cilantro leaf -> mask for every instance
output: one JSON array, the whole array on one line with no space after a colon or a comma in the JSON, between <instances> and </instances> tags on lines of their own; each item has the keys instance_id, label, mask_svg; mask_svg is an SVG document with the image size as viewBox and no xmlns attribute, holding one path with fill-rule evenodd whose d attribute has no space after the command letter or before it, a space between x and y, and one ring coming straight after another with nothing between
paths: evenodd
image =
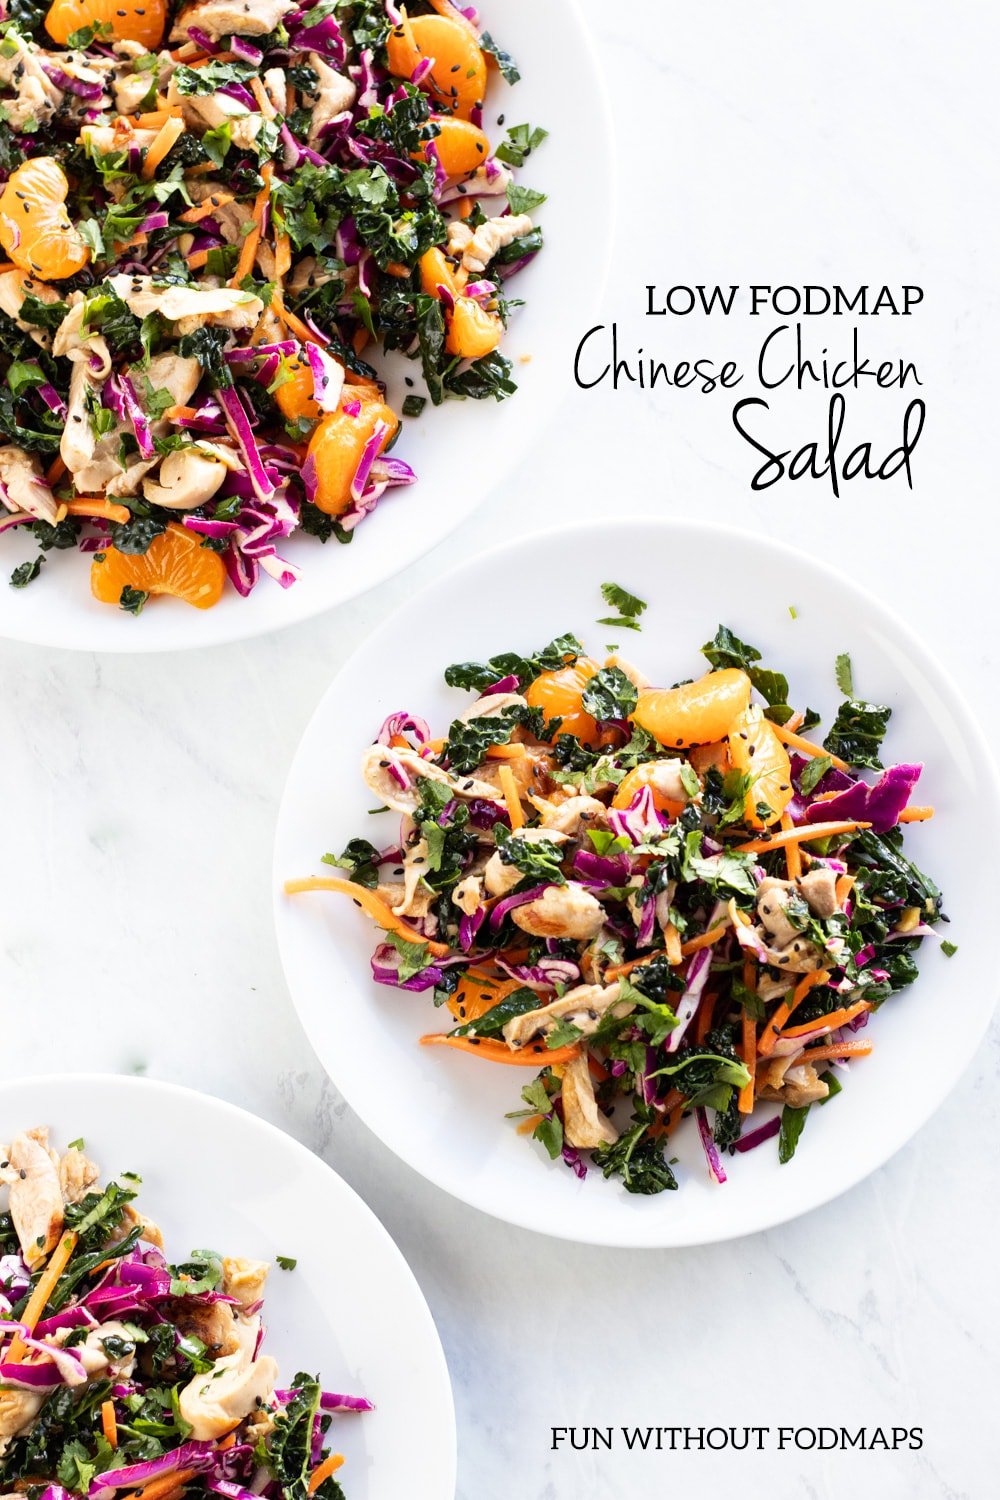
<instances>
[{"instance_id":1,"label":"cilantro leaf","mask_svg":"<svg viewBox=\"0 0 1000 1500\"><path fill-rule=\"evenodd\" d=\"M850 656L846 652L837 656L835 666L835 675L838 688L848 699L853 698L854 694L852 665Z\"/></svg>"},{"instance_id":2,"label":"cilantro leaf","mask_svg":"<svg viewBox=\"0 0 1000 1500\"><path fill-rule=\"evenodd\" d=\"M521 167L527 158L547 137L548 131L539 127L534 128L526 123L508 128L507 138L495 151L496 158L509 166Z\"/></svg>"}]
</instances>

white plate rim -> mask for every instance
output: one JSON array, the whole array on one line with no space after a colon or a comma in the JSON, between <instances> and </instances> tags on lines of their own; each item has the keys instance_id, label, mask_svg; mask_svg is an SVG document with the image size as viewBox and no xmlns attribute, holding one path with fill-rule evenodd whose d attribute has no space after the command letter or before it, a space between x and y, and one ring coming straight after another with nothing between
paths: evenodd
<instances>
[{"instance_id":1,"label":"white plate rim","mask_svg":"<svg viewBox=\"0 0 1000 1500\"><path fill-rule=\"evenodd\" d=\"M453 1391L449 1369L436 1325L425 1297L410 1266L386 1228L356 1190L337 1171L295 1137L251 1111L215 1095L172 1081L149 1076L102 1072L58 1072L0 1080L0 1111L14 1091L36 1091L41 1098L49 1091L57 1098L67 1087L95 1090L122 1089L139 1097L158 1096L167 1107L181 1108L187 1103L223 1115L240 1131L257 1130L283 1151L308 1165L310 1172L318 1169L343 1203L347 1203L380 1242L396 1268L406 1292L425 1327L427 1355L431 1373L439 1388L435 1399L440 1402L448 1454L441 1454L450 1476L447 1494L440 1500L449 1500L457 1488L457 1431Z\"/></svg>"},{"instance_id":2,"label":"white plate rim","mask_svg":"<svg viewBox=\"0 0 1000 1500\"><path fill-rule=\"evenodd\" d=\"M303 747L323 717L326 702L335 695L341 678L357 657L357 651L337 671L309 719L290 765L277 816L273 868L273 908L277 943L288 990L304 1031L332 1082L366 1125L392 1153L430 1182L471 1207L513 1225L554 1238L620 1249L679 1249L739 1239L790 1222L843 1196L877 1172L925 1126L960 1082L983 1039L1000 995L1000 978L965 1033L961 1058L945 1079L936 1073L902 1132L887 1130L862 1169L830 1188L814 1173L800 1203L778 1215L762 1210L735 1229L722 1228L716 1233L672 1233L667 1237L626 1237L594 1227L585 1233L560 1229L558 1223L541 1225L529 1214L496 1210L485 1193L472 1193L436 1174L426 1160L408 1152L399 1142L388 1143L367 1113L356 1110L349 1081L333 1073L317 1049L307 1017L297 997L290 973L293 963L285 936L283 883L290 873L280 867L282 830L291 801L295 767ZM627 542L629 531L657 531L669 539L742 541L783 556L786 562L805 564L841 592L875 614L918 659L953 712L961 719L968 742L985 771L984 782L991 803L982 825L1000 829L1000 769L977 716L936 655L893 608L823 558L783 541L721 523L633 514L614 521L599 520L544 528L483 550L403 602L370 633L359 651L374 651L447 583L452 585L488 564L496 565L526 549L563 545L577 538L614 534L617 543Z\"/></svg>"}]
</instances>

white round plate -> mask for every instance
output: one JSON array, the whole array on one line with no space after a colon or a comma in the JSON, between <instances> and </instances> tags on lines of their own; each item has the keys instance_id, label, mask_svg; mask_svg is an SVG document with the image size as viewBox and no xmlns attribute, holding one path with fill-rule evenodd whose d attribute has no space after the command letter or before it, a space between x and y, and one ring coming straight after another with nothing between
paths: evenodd
<instances>
[{"instance_id":1,"label":"white round plate","mask_svg":"<svg viewBox=\"0 0 1000 1500\"><path fill-rule=\"evenodd\" d=\"M199 647L253 637L314 616L359 595L398 573L456 529L503 481L553 422L552 393L570 389L565 375L579 331L600 302L608 267L615 210L611 115L601 69L575 0L488 0L482 8L485 26L518 61L522 80L512 87L492 73L485 125L493 140L502 139L504 128L525 122L548 129L550 135L518 175L520 181L550 194L538 215L547 247L510 285L526 305L515 311L502 351L513 361L518 392L506 401L450 401L407 423L394 452L410 463L420 477L415 485L389 492L347 546L303 536L292 540L282 553L301 567L302 577L287 591L264 577L247 600L228 587L218 605L204 612L167 597L152 600L139 619L92 599L89 586L90 559L75 552L49 553L41 576L25 590L6 585L13 567L34 555L35 542L18 538L19 527L0 535L0 638L85 650L144 652ZM470 484L463 454L487 451L491 459ZM581 244L575 221L584 203L588 204L586 240ZM390 394L398 404L406 393L401 379L389 374Z\"/></svg>"},{"instance_id":2,"label":"white round plate","mask_svg":"<svg viewBox=\"0 0 1000 1500\"><path fill-rule=\"evenodd\" d=\"M324 1388L367 1397L376 1404L373 1413L335 1416L329 1440L347 1459L339 1477L349 1500L452 1500L456 1481L456 1439L452 1394L445 1360L429 1310L411 1272L383 1227L354 1191L305 1147L255 1116L207 1095L149 1079L109 1075L61 1075L0 1084L0 1141L19 1130L46 1123L57 1146L82 1137L106 1180L124 1171L135 1171L144 1179L137 1205L162 1227L167 1258L179 1262L196 1246L271 1261L279 1254L296 1259L294 1271L271 1270L265 1297L266 1349L277 1359L284 1384L300 1370L318 1374Z\"/></svg>"},{"instance_id":3,"label":"white round plate","mask_svg":"<svg viewBox=\"0 0 1000 1500\"><path fill-rule=\"evenodd\" d=\"M617 1246L676 1246L712 1242L766 1228L830 1200L885 1162L933 1113L968 1062L990 1016L997 990L992 897L968 842L989 850L1000 836L1000 803L990 755L971 714L927 652L881 604L820 563L778 544L697 524L633 521L546 533L480 558L412 599L363 644L334 681L308 727L291 770L279 818L274 876L278 938L291 994L320 1059L352 1107L395 1153L434 1182L469 1203L519 1225L571 1239ZM762 651L765 663L788 674L793 704L817 708L829 725L840 698L834 679L835 656L850 651L859 695L893 706L886 756L925 763L918 799L938 808L933 822L909 827L906 847L943 889L959 953L949 961L931 941L923 947L919 982L884 1005L866 1033L877 1045L828 1107L812 1110L794 1159L780 1167L774 1142L726 1160L727 1185L711 1184L693 1121L675 1136L679 1191L634 1197L592 1169L584 1183L519 1135L503 1113L519 1108L519 1088L532 1074L417 1045L420 1034L447 1028L427 996L374 985L368 967L377 932L355 907L335 894L283 895L283 880L323 871L321 854L340 851L353 834L391 844L399 827L393 815L367 816L372 801L359 776L360 755L390 711L411 709L441 733L470 698L443 685L444 666L510 649L527 652L570 630L597 654L612 640L655 681L667 684L707 669L698 649L722 621ZM595 624L608 611L598 588L609 577L649 602L640 635Z\"/></svg>"}]
</instances>

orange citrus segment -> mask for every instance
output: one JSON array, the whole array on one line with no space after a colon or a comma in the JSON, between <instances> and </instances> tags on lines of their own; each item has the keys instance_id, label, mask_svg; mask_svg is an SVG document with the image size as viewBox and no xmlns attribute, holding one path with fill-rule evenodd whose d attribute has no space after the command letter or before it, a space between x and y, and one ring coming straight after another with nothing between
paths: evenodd
<instances>
[{"instance_id":1,"label":"orange citrus segment","mask_svg":"<svg viewBox=\"0 0 1000 1500\"><path fill-rule=\"evenodd\" d=\"M499 316L486 310L473 298L463 296L458 298L452 311L446 316L448 327L445 350L462 358L477 359L488 354L498 347L503 333L503 325Z\"/></svg>"},{"instance_id":2,"label":"orange citrus segment","mask_svg":"<svg viewBox=\"0 0 1000 1500\"><path fill-rule=\"evenodd\" d=\"M749 706L751 687L749 676L737 668L711 672L699 680L669 689L645 689L640 692L637 707L630 717L665 746L679 748L721 740L731 732L740 716Z\"/></svg>"},{"instance_id":3,"label":"orange citrus segment","mask_svg":"<svg viewBox=\"0 0 1000 1500\"><path fill-rule=\"evenodd\" d=\"M472 173L485 162L490 153L490 140L483 131L469 121L449 116L436 121L439 133L432 141L439 163L448 177L462 177Z\"/></svg>"},{"instance_id":4,"label":"orange citrus segment","mask_svg":"<svg viewBox=\"0 0 1000 1500\"><path fill-rule=\"evenodd\" d=\"M453 995L445 1002L455 1019L461 1022L470 1022L484 1015L503 999L522 986L520 980L501 981L493 978L477 976L476 972L469 970L461 979Z\"/></svg>"},{"instance_id":5,"label":"orange citrus segment","mask_svg":"<svg viewBox=\"0 0 1000 1500\"><path fill-rule=\"evenodd\" d=\"M225 567L218 553L201 545L202 537L180 525L170 524L166 531L154 537L146 553L137 555L122 553L110 545L105 553L95 555L91 568L91 587L94 597L105 603L118 604L125 586L153 595L167 593L203 610L218 603L225 581Z\"/></svg>"},{"instance_id":6,"label":"orange citrus segment","mask_svg":"<svg viewBox=\"0 0 1000 1500\"><path fill-rule=\"evenodd\" d=\"M558 734L571 733L587 745L595 745L599 737L597 721L583 710L582 697L587 683L599 669L598 662L581 656L575 663L539 675L526 690L525 697L530 707L540 707L546 723L557 717L563 720Z\"/></svg>"},{"instance_id":7,"label":"orange citrus segment","mask_svg":"<svg viewBox=\"0 0 1000 1500\"><path fill-rule=\"evenodd\" d=\"M378 391L365 386L345 386L336 411L325 414L310 439L306 456L315 463L316 485L313 503L327 514L340 515L352 504L351 485L366 446L380 421L388 427L378 451L383 451L397 430L398 418L382 399Z\"/></svg>"},{"instance_id":8,"label":"orange citrus segment","mask_svg":"<svg viewBox=\"0 0 1000 1500\"><path fill-rule=\"evenodd\" d=\"M301 418L316 420L323 414L314 397L314 380L311 367L305 354L300 353L290 357L286 363L286 369L291 375L274 392L276 403L287 421L292 421Z\"/></svg>"},{"instance_id":9,"label":"orange citrus segment","mask_svg":"<svg viewBox=\"0 0 1000 1500\"><path fill-rule=\"evenodd\" d=\"M730 758L735 769L753 776L754 780L746 795L746 821L752 827L761 829L778 821L793 795L789 759L786 749L759 707L753 705L743 714L729 736ZM758 814L757 807L765 804L771 810L764 818Z\"/></svg>"},{"instance_id":10,"label":"orange citrus segment","mask_svg":"<svg viewBox=\"0 0 1000 1500\"><path fill-rule=\"evenodd\" d=\"M16 266L48 280L59 280L73 276L87 264L91 254L70 219L65 206L69 183L62 168L54 158L42 156L28 159L15 169L0 196L0 242Z\"/></svg>"},{"instance_id":11,"label":"orange citrus segment","mask_svg":"<svg viewBox=\"0 0 1000 1500\"><path fill-rule=\"evenodd\" d=\"M422 85L427 87L441 108L464 120L469 120L474 109L482 104L486 89L487 73L484 55L471 31L455 20L437 15L423 15L406 19L390 33L387 43L388 70L395 76L408 79L424 58L433 59L432 65Z\"/></svg>"},{"instance_id":12,"label":"orange citrus segment","mask_svg":"<svg viewBox=\"0 0 1000 1500\"><path fill-rule=\"evenodd\" d=\"M141 44L150 52L155 51L161 43L166 22L167 10L166 0L95 0L53 0L46 17L45 26L50 36L60 45L66 45L74 31L93 25L109 26L114 40L130 40Z\"/></svg>"}]
</instances>

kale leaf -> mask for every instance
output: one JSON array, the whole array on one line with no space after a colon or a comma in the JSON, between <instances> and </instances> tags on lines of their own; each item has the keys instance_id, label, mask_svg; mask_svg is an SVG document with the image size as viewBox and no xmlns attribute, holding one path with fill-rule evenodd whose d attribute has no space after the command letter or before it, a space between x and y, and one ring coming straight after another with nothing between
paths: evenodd
<instances>
[{"instance_id":1,"label":"kale leaf","mask_svg":"<svg viewBox=\"0 0 1000 1500\"><path fill-rule=\"evenodd\" d=\"M560 868L563 854L559 846L548 839L538 839L530 842L513 834L502 824L498 823L494 830L497 842L497 849L502 863L514 866L522 875L536 883L566 884L566 880Z\"/></svg>"},{"instance_id":2,"label":"kale leaf","mask_svg":"<svg viewBox=\"0 0 1000 1500\"><path fill-rule=\"evenodd\" d=\"M499 1037L504 1027L510 1020L540 1008L539 994L525 985L513 991L481 1016L454 1029L451 1034L458 1036Z\"/></svg>"},{"instance_id":3,"label":"kale leaf","mask_svg":"<svg viewBox=\"0 0 1000 1500\"><path fill-rule=\"evenodd\" d=\"M587 683L583 691L582 702L584 711L598 721L626 720L636 707L638 700L638 689L619 667L603 667Z\"/></svg>"},{"instance_id":4,"label":"kale leaf","mask_svg":"<svg viewBox=\"0 0 1000 1500\"><path fill-rule=\"evenodd\" d=\"M606 1180L616 1175L621 1177L625 1190L633 1194L650 1195L677 1188L677 1180L657 1141L648 1135L648 1126L640 1121L614 1143L600 1146L593 1153L593 1161L602 1171Z\"/></svg>"},{"instance_id":5,"label":"kale leaf","mask_svg":"<svg viewBox=\"0 0 1000 1500\"><path fill-rule=\"evenodd\" d=\"M823 742L825 748L830 754L839 756L850 765L882 770L882 763L878 753L892 712L890 707L847 698L840 706L834 724Z\"/></svg>"},{"instance_id":6,"label":"kale leaf","mask_svg":"<svg viewBox=\"0 0 1000 1500\"><path fill-rule=\"evenodd\" d=\"M447 685L481 692L508 676L515 676L519 689L523 691L543 672L552 671L575 662L583 650L582 644L570 633L556 638L539 651L526 657L513 653L501 653L490 658L485 663L469 662L451 664L445 669L444 678Z\"/></svg>"},{"instance_id":7,"label":"kale leaf","mask_svg":"<svg viewBox=\"0 0 1000 1500\"><path fill-rule=\"evenodd\" d=\"M362 838L352 838L339 857L328 853L323 856L323 863L346 870L351 881L372 890L379 884L379 873L380 853L370 842Z\"/></svg>"}]
</instances>

